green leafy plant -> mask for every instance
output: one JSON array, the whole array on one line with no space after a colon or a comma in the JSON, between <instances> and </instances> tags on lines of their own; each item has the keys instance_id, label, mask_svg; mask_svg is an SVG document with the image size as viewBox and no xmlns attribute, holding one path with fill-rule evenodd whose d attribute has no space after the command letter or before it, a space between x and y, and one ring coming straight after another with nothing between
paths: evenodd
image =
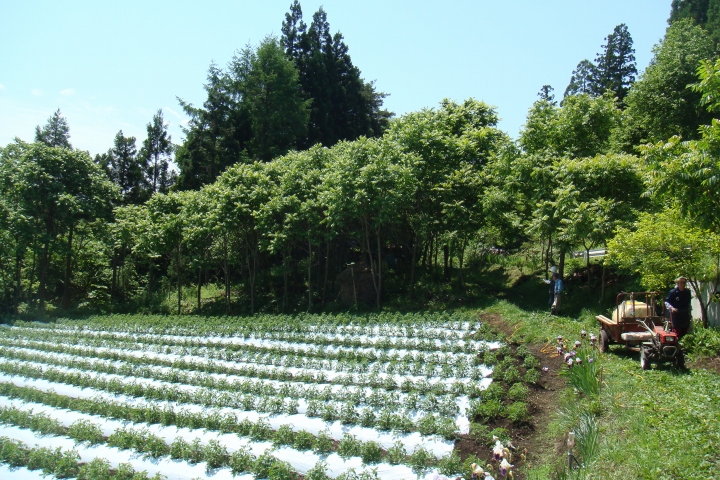
<instances>
[{"instance_id":1,"label":"green leafy plant","mask_svg":"<svg viewBox=\"0 0 720 480\"><path fill-rule=\"evenodd\" d=\"M360 455L364 463L377 463L381 461L382 455L382 449L380 445L376 442L372 441L362 443Z\"/></svg>"},{"instance_id":2,"label":"green leafy plant","mask_svg":"<svg viewBox=\"0 0 720 480\"><path fill-rule=\"evenodd\" d=\"M346 433L338 443L337 452L340 456L344 458L348 458L352 456L361 456L363 443L354 436L350 434Z\"/></svg>"},{"instance_id":3,"label":"green leafy plant","mask_svg":"<svg viewBox=\"0 0 720 480\"><path fill-rule=\"evenodd\" d=\"M237 450L230 455L228 463L230 467L232 473L235 475L245 472L247 472L251 470L255 460L251 454L247 449L242 448Z\"/></svg>"},{"instance_id":4,"label":"green leafy plant","mask_svg":"<svg viewBox=\"0 0 720 480\"><path fill-rule=\"evenodd\" d=\"M506 415L509 420L515 423L523 422L528 420L530 415L529 410L528 404L524 402L514 402L506 407Z\"/></svg>"},{"instance_id":5,"label":"green leafy plant","mask_svg":"<svg viewBox=\"0 0 720 480\"><path fill-rule=\"evenodd\" d=\"M334 443L332 438L328 431L322 431L317 435L316 440L314 445L314 449L318 452L322 454L326 454L332 452L334 447Z\"/></svg>"},{"instance_id":6,"label":"green leafy plant","mask_svg":"<svg viewBox=\"0 0 720 480\"><path fill-rule=\"evenodd\" d=\"M528 387L519 382L514 384L508 389L507 394L508 398L512 400L519 401L526 401L529 393Z\"/></svg>"},{"instance_id":7,"label":"green leafy plant","mask_svg":"<svg viewBox=\"0 0 720 480\"><path fill-rule=\"evenodd\" d=\"M432 465L434 461L434 457L431 452L423 448L418 448L410 455L409 464L415 474L420 475L427 471L428 468Z\"/></svg>"},{"instance_id":8,"label":"green leafy plant","mask_svg":"<svg viewBox=\"0 0 720 480\"><path fill-rule=\"evenodd\" d=\"M79 420L70 425L68 429L68 436L69 436L78 442L86 442L92 445L104 442L102 431L100 427L87 420Z\"/></svg>"},{"instance_id":9,"label":"green leafy plant","mask_svg":"<svg viewBox=\"0 0 720 480\"><path fill-rule=\"evenodd\" d=\"M396 441L387 451L386 459L390 464L395 465L399 464L404 462L407 455L407 451L401 441Z\"/></svg>"}]
</instances>

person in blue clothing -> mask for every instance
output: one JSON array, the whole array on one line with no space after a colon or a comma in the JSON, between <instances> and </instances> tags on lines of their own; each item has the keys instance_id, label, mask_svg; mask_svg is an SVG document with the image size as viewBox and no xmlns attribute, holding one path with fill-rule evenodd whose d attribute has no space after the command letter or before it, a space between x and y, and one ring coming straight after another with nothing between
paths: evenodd
<instances>
[{"instance_id":1,"label":"person in blue clothing","mask_svg":"<svg viewBox=\"0 0 720 480\"><path fill-rule=\"evenodd\" d=\"M690 325L691 293L686 287L687 279L682 276L675 279L676 285L668 294L665 301L665 307L670 313L670 317L673 331L678 334L678 339L681 339L688 331Z\"/></svg>"},{"instance_id":2,"label":"person in blue clothing","mask_svg":"<svg viewBox=\"0 0 720 480\"><path fill-rule=\"evenodd\" d=\"M564 289L564 284L558 273L553 273L552 278L554 285L554 298L553 303L551 307L551 314L559 314L561 307L561 301L562 293Z\"/></svg>"}]
</instances>

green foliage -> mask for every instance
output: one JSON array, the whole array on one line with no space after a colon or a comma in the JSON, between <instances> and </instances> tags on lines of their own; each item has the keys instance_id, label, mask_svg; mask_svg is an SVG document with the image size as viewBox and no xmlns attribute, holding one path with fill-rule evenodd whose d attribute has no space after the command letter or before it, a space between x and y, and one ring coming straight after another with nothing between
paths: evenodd
<instances>
[{"instance_id":1,"label":"green foliage","mask_svg":"<svg viewBox=\"0 0 720 480\"><path fill-rule=\"evenodd\" d=\"M344 458L348 458L354 456L361 456L363 449L363 443L354 436L350 434L346 433L340 440L337 447L337 452L340 456Z\"/></svg>"},{"instance_id":2,"label":"green foliage","mask_svg":"<svg viewBox=\"0 0 720 480\"><path fill-rule=\"evenodd\" d=\"M315 441L315 436L309 432L304 430L301 430L295 434L294 439L292 444L295 449L302 450L308 450L312 449Z\"/></svg>"},{"instance_id":3,"label":"green foliage","mask_svg":"<svg viewBox=\"0 0 720 480\"><path fill-rule=\"evenodd\" d=\"M720 357L720 327L714 327L704 328L697 323L693 325L692 332L683 337L682 341L683 347L687 349L689 353L699 357Z\"/></svg>"},{"instance_id":4,"label":"green foliage","mask_svg":"<svg viewBox=\"0 0 720 480\"><path fill-rule=\"evenodd\" d=\"M412 468L413 472L419 475L425 472L430 466L434 460L434 457L431 452L421 447L415 449L413 453L410 456L409 460L409 464Z\"/></svg>"},{"instance_id":5,"label":"green foliage","mask_svg":"<svg viewBox=\"0 0 720 480\"><path fill-rule=\"evenodd\" d=\"M640 275L643 286L649 290L664 290L674 283L674 279L679 275L686 276L701 304L701 315L704 325L707 325L707 306L711 300L707 291L700 286L701 282L709 284L711 288L716 287L720 265L716 262L720 255L720 237L711 231L702 228L680 216L677 209L669 209L657 214L642 214L637 222L636 230L619 229L615 238L608 244L609 260L616 265ZM663 231L663 236L657 235L657 231Z\"/></svg>"},{"instance_id":6,"label":"green foliage","mask_svg":"<svg viewBox=\"0 0 720 480\"><path fill-rule=\"evenodd\" d=\"M449 477L463 473L463 463L459 456L453 451L451 454L444 457L438 462L438 469L440 473L445 475Z\"/></svg>"},{"instance_id":7,"label":"green foliage","mask_svg":"<svg viewBox=\"0 0 720 480\"><path fill-rule=\"evenodd\" d=\"M528 396L529 392L528 388L523 384L518 382L514 384L509 388L507 392L508 398L518 401L526 401Z\"/></svg>"},{"instance_id":8,"label":"green foliage","mask_svg":"<svg viewBox=\"0 0 720 480\"><path fill-rule=\"evenodd\" d=\"M229 465L233 474L236 475L244 472L248 472L252 468L253 462L253 458L249 451L245 449L238 449L230 455L229 460Z\"/></svg>"},{"instance_id":9,"label":"green foliage","mask_svg":"<svg viewBox=\"0 0 720 480\"><path fill-rule=\"evenodd\" d=\"M58 147L70 149L72 148L69 142L70 135L69 132L69 126L66 118L61 115L60 109L57 109L52 116L48 118L46 125L41 130L40 126L36 126L35 142L40 142L50 147Z\"/></svg>"},{"instance_id":10,"label":"green foliage","mask_svg":"<svg viewBox=\"0 0 720 480\"><path fill-rule=\"evenodd\" d=\"M96 458L91 461L81 466L78 472L77 480L94 480L104 478L111 478L111 466L108 460L100 458Z\"/></svg>"},{"instance_id":11,"label":"green foliage","mask_svg":"<svg viewBox=\"0 0 720 480\"><path fill-rule=\"evenodd\" d=\"M469 435L474 441L480 444L486 444L491 437L489 427L484 424L475 422L471 422L470 425Z\"/></svg>"},{"instance_id":12,"label":"green foliage","mask_svg":"<svg viewBox=\"0 0 720 480\"><path fill-rule=\"evenodd\" d=\"M609 90L613 93L620 103L622 103L634 81L637 72L632 38L625 23L616 26L611 34L606 37L606 43L603 47L603 52L597 55L596 61L597 65L597 73L594 88L596 94L600 95Z\"/></svg>"},{"instance_id":13,"label":"green foliage","mask_svg":"<svg viewBox=\"0 0 720 480\"><path fill-rule=\"evenodd\" d=\"M530 384L537 384L540 380L541 376L539 371L538 370L533 368L534 369L528 369L525 374L523 378L523 381Z\"/></svg>"},{"instance_id":14,"label":"green foliage","mask_svg":"<svg viewBox=\"0 0 720 480\"><path fill-rule=\"evenodd\" d=\"M295 434L292 429L291 425L283 425L274 432L273 444L276 446L288 445L292 445L295 440Z\"/></svg>"},{"instance_id":15,"label":"green foliage","mask_svg":"<svg viewBox=\"0 0 720 480\"><path fill-rule=\"evenodd\" d=\"M244 108L248 113L252 136L250 147L254 158L268 161L287 152L306 133L311 101L302 98L298 72L293 62L286 57L277 38L267 36L254 51L246 47L230 64L229 69L232 73L233 90L242 98Z\"/></svg>"},{"instance_id":16,"label":"green foliage","mask_svg":"<svg viewBox=\"0 0 720 480\"><path fill-rule=\"evenodd\" d=\"M334 445L333 440L329 433L324 430L317 435L315 444L314 449L321 453L328 453L333 451Z\"/></svg>"},{"instance_id":17,"label":"green foliage","mask_svg":"<svg viewBox=\"0 0 720 480\"><path fill-rule=\"evenodd\" d=\"M491 400L500 400L504 398L505 394L505 388L497 382L494 382L489 385L487 389L484 390L481 397L484 401Z\"/></svg>"},{"instance_id":18,"label":"green foliage","mask_svg":"<svg viewBox=\"0 0 720 480\"><path fill-rule=\"evenodd\" d=\"M279 461L275 461L271 466L269 470L267 478L270 480L294 480L297 478L297 474L293 470L288 462Z\"/></svg>"},{"instance_id":19,"label":"green foliage","mask_svg":"<svg viewBox=\"0 0 720 480\"><path fill-rule=\"evenodd\" d=\"M252 465L252 471L256 478L269 478L270 476L271 470L277 461L273 455L269 452L266 452L256 459L255 459Z\"/></svg>"},{"instance_id":20,"label":"green foliage","mask_svg":"<svg viewBox=\"0 0 720 480\"><path fill-rule=\"evenodd\" d=\"M380 445L376 442L373 441L363 442L361 449L360 455L363 461L363 462L372 464L380 462L382 458L382 449Z\"/></svg>"},{"instance_id":21,"label":"green foliage","mask_svg":"<svg viewBox=\"0 0 720 480\"><path fill-rule=\"evenodd\" d=\"M396 441L388 450L385 458L390 464L395 465L405 462L407 452L404 446L401 441Z\"/></svg>"},{"instance_id":22,"label":"green foliage","mask_svg":"<svg viewBox=\"0 0 720 480\"><path fill-rule=\"evenodd\" d=\"M327 472L327 465L322 461L316 463L305 475L306 480L330 480L330 477Z\"/></svg>"},{"instance_id":23,"label":"green foliage","mask_svg":"<svg viewBox=\"0 0 720 480\"><path fill-rule=\"evenodd\" d=\"M614 142L625 151L631 152L635 146L651 142L664 141L675 135L679 135L686 139L698 138L698 126L710 123L711 115L700 106L701 94L692 90L687 86L696 82L696 71L702 60L712 60L716 56L714 42L702 28L685 19L673 22L668 29L661 43L653 48L654 57L651 63L630 90L625 100L626 107L623 117L623 124L614 137Z\"/></svg>"},{"instance_id":24,"label":"green foliage","mask_svg":"<svg viewBox=\"0 0 720 480\"><path fill-rule=\"evenodd\" d=\"M381 109L386 94L375 91L374 82L365 82L361 77L360 70L353 64L343 37L339 32L332 36L326 13L322 7L313 15L309 28L303 21L303 15L299 2L295 0L283 20L281 42L287 57L293 60L300 75L301 90L311 99L308 137L300 143L299 147L308 148L318 143L328 147L344 139L351 140L363 136L369 137L380 136L387 127L389 118L394 114Z\"/></svg>"},{"instance_id":25,"label":"green foliage","mask_svg":"<svg viewBox=\"0 0 720 480\"><path fill-rule=\"evenodd\" d=\"M473 416L477 416L484 419L500 418L505 416L505 408L501 401L494 399L488 399L475 404L472 412Z\"/></svg>"},{"instance_id":26,"label":"green foliage","mask_svg":"<svg viewBox=\"0 0 720 480\"><path fill-rule=\"evenodd\" d=\"M514 423L519 423L527 421L530 417L529 407L527 403L518 401L519 402L514 402L508 405L505 410L505 413L508 419Z\"/></svg>"},{"instance_id":27,"label":"green foliage","mask_svg":"<svg viewBox=\"0 0 720 480\"><path fill-rule=\"evenodd\" d=\"M517 366L513 365L508 365L502 373L502 380L509 384L518 381L520 378L520 372Z\"/></svg>"},{"instance_id":28,"label":"green foliage","mask_svg":"<svg viewBox=\"0 0 720 480\"><path fill-rule=\"evenodd\" d=\"M520 137L520 143L527 154L542 155L576 157L589 157L608 152L610 147L610 135L619 123L620 113L612 96L607 95L594 98L586 94L567 96L560 108L541 100L535 103L528 114L528 118Z\"/></svg>"},{"instance_id":29,"label":"green foliage","mask_svg":"<svg viewBox=\"0 0 720 480\"><path fill-rule=\"evenodd\" d=\"M94 424L88 420L79 420L70 425L67 434L77 442L87 442L92 445L104 442L102 431L98 425Z\"/></svg>"}]
</instances>

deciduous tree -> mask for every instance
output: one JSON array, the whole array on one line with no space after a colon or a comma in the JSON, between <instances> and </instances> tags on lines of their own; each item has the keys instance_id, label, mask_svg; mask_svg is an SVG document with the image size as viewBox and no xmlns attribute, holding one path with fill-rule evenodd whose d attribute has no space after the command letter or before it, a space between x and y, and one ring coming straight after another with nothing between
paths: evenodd
<instances>
[{"instance_id":1,"label":"deciduous tree","mask_svg":"<svg viewBox=\"0 0 720 480\"><path fill-rule=\"evenodd\" d=\"M696 71L701 61L713 59L716 55L713 41L701 27L694 25L690 19L675 21L668 29L662 42L653 48L654 56L649 66L630 90L625 100L626 107L623 115L622 128L617 130L614 141L622 151L632 152L636 145L667 140L674 135L678 135L687 140L699 138L698 126L709 123L713 116L700 105L701 93L692 91L688 86L696 82Z\"/></svg>"}]
</instances>

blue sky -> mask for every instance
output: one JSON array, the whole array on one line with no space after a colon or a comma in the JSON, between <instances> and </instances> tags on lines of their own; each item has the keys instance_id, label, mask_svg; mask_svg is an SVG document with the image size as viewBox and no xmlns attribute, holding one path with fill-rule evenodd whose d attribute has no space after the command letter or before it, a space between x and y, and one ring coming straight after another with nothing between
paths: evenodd
<instances>
[{"instance_id":1,"label":"blue sky","mask_svg":"<svg viewBox=\"0 0 720 480\"><path fill-rule=\"evenodd\" d=\"M200 105L205 99L203 84L211 60L224 67L236 51L249 44L256 45L268 34L280 35L281 24L292 0L167 1L163 0L83 1L0 0L0 147L9 144L15 136L32 142L36 125L42 125L58 107L69 121L72 146L97 154L109 149L118 130L138 138L138 147L145 136L145 127L157 110L162 108L175 144L183 141L179 127L186 119L175 97ZM343 33L352 59L366 80L376 80L376 89L390 94L384 105L398 115L437 105L444 97L459 101L473 97L497 107L503 129L515 138L524 122L528 110L543 84L551 84L560 98L577 63L586 58L593 60L616 25L625 22L633 38L638 68L642 72L652 58L652 47L664 36L671 0L455 0L435 1L413 0L301 0L305 22L309 24L315 11L323 5L332 31Z\"/></svg>"}]
</instances>

